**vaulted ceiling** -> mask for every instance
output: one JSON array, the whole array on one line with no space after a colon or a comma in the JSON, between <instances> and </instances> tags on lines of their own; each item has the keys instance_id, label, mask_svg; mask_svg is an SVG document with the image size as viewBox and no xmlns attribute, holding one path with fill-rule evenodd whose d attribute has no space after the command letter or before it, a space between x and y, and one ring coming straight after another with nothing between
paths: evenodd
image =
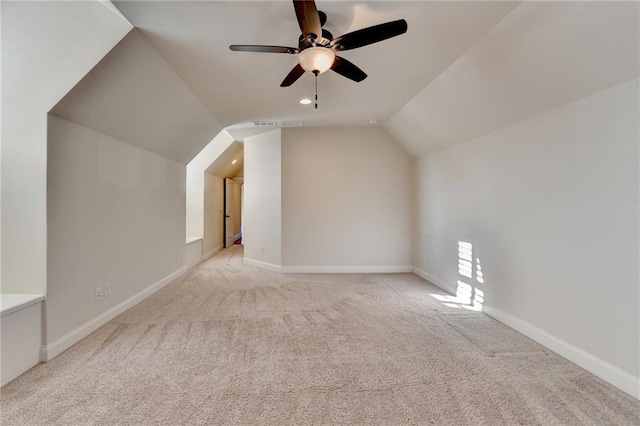
<instances>
[{"instance_id":1,"label":"vaulted ceiling","mask_svg":"<svg viewBox=\"0 0 640 426\"><path fill-rule=\"evenodd\" d=\"M51 113L184 164L190 160L223 128L138 30L134 29L113 49L52 109Z\"/></svg>"},{"instance_id":2,"label":"vaulted ceiling","mask_svg":"<svg viewBox=\"0 0 640 426\"><path fill-rule=\"evenodd\" d=\"M358 84L332 72L319 76L319 109L299 104L300 98L313 98L314 78L308 73L287 89L278 85L297 62L296 55L236 52L229 51L230 44L258 44L296 46L300 31L291 1L114 1L115 6L136 28L92 73L102 77L89 76L55 109L55 113L185 163L215 134L208 134L224 126L239 137L254 132L243 124L256 120L300 120L307 126L364 126L373 118L412 155L419 156L482 135L639 76L639 6L638 2L384 1L316 1L316 5L329 16L325 27L336 36L368 26L403 18L408 22L408 33L379 43L340 53L368 73L368 78Z\"/></svg>"},{"instance_id":3,"label":"vaulted ceiling","mask_svg":"<svg viewBox=\"0 0 640 426\"><path fill-rule=\"evenodd\" d=\"M205 171L205 172L221 178L234 177L238 174L243 175L242 171L244 163L244 146L242 142L235 141L216 159L211 164Z\"/></svg>"},{"instance_id":4,"label":"vaulted ceiling","mask_svg":"<svg viewBox=\"0 0 640 426\"><path fill-rule=\"evenodd\" d=\"M336 36L368 26L403 18L408 21L408 32L393 39L342 53L345 58L362 68L369 76L362 83L356 83L331 72L319 76L319 109L298 104L301 98L314 98L314 75L306 74L291 87L281 89L280 83L297 62L296 55L235 52L229 50L230 44L260 44L296 46L300 31L291 1L233 2L164 2L116 1L115 5L147 38L221 123L226 126L252 120L303 120L309 126L366 124L369 119L387 120L449 66L518 5L510 2L412 2L390 1L358 2L317 0L316 5L329 16L325 27Z\"/></svg>"},{"instance_id":5,"label":"vaulted ceiling","mask_svg":"<svg viewBox=\"0 0 640 426\"><path fill-rule=\"evenodd\" d=\"M549 2L523 2L446 70L422 90L386 123L386 130L406 147L412 155L419 156L474 138L639 76L639 2L573 2L569 1Z\"/></svg>"}]
</instances>

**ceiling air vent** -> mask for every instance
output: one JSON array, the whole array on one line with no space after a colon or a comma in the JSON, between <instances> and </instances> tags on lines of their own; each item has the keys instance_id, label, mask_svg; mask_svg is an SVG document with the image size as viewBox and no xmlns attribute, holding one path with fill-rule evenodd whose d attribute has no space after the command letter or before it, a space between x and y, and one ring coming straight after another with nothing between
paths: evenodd
<instances>
[{"instance_id":1,"label":"ceiling air vent","mask_svg":"<svg viewBox=\"0 0 640 426\"><path fill-rule=\"evenodd\" d=\"M301 127L304 123L301 121L253 121L253 127Z\"/></svg>"},{"instance_id":2,"label":"ceiling air vent","mask_svg":"<svg viewBox=\"0 0 640 426\"><path fill-rule=\"evenodd\" d=\"M268 126L274 127L278 125L278 123L274 121L254 121L253 124L254 127L270 127Z\"/></svg>"},{"instance_id":3,"label":"ceiling air vent","mask_svg":"<svg viewBox=\"0 0 640 426\"><path fill-rule=\"evenodd\" d=\"M279 123L281 127L301 127L303 124L303 122L301 121L282 121Z\"/></svg>"}]
</instances>

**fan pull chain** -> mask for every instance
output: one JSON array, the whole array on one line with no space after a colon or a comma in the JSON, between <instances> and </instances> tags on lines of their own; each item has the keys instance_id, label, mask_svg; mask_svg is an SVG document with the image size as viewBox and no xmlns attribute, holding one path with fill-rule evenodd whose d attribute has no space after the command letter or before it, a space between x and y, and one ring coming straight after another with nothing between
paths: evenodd
<instances>
[{"instance_id":1,"label":"fan pull chain","mask_svg":"<svg viewBox=\"0 0 640 426\"><path fill-rule=\"evenodd\" d=\"M318 109L318 93L317 89L318 79L318 71L314 71L315 79L315 109Z\"/></svg>"}]
</instances>

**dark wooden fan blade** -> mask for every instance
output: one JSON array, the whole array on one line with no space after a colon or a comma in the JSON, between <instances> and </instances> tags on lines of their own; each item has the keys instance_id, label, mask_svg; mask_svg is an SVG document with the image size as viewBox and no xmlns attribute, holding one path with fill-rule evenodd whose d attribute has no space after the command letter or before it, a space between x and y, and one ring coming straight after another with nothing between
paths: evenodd
<instances>
[{"instance_id":1,"label":"dark wooden fan blade","mask_svg":"<svg viewBox=\"0 0 640 426\"><path fill-rule=\"evenodd\" d=\"M280 86L283 87L287 87L292 85L298 79L303 75L305 71L300 64L297 64L284 79Z\"/></svg>"},{"instance_id":2,"label":"dark wooden fan blade","mask_svg":"<svg viewBox=\"0 0 640 426\"><path fill-rule=\"evenodd\" d=\"M406 20L402 19L401 20L393 21L366 28L349 33L336 38L332 41L330 46L337 51L341 51L353 49L365 46L397 36L406 32L408 27Z\"/></svg>"},{"instance_id":3,"label":"dark wooden fan blade","mask_svg":"<svg viewBox=\"0 0 640 426\"><path fill-rule=\"evenodd\" d=\"M305 37L310 34L314 34L316 37L320 37L322 33L321 27L321 22L319 14L314 1L312 0L293 0L294 8L301 31Z\"/></svg>"},{"instance_id":4,"label":"dark wooden fan blade","mask_svg":"<svg viewBox=\"0 0 640 426\"><path fill-rule=\"evenodd\" d=\"M320 21L322 28L326 24L327 18L327 14L322 11L318 11Z\"/></svg>"},{"instance_id":5,"label":"dark wooden fan blade","mask_svg":"<svg viewBox=\"0 0 640 426\"><path fill-rule=\"evenodd\" d=\"M349 61L343 58L336 56L336 57L332 66L331 69L337 73L356 82L360 82L366 78L367 74L365 73L358 67Z\"/></svg>"},{"instance_id":6,"label":"dark wooden fan blade","mask_svg":"<svg viewBox=\"0 0 640 426\"><path fill-rule=\"evenodd\" d=\"M251 52L274 53L278 53L295 54L300 52L298 48L279 46L257 45L230 45L229 48L233 51Z\"/></svg>"}]
</instances>

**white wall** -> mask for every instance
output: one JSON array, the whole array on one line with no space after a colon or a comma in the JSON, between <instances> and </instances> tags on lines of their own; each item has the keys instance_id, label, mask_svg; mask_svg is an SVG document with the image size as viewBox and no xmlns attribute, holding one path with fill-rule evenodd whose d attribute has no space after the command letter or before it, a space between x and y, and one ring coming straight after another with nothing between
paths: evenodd
<instances>
[{"instance_id":1,"label":"white wall","mask_svg":"<svg viewBox=\"0 0 640 426\"><path fill-rule=\"evenodd\" d=\"M204 173L204 231L202 255L206 256L218 249L223 248L224 192L224 180L221 178L208 173Z\"/></svg>"},{"instance_id":2,"label":"white wall","mask_svg":"<svg viewBox=\"0 0 640 426\"><path fill-rule=\"evenodd\" d=\"M258 135L245 138L244 147L244 192L245 196L244 229L244 255L246 263L259 262L268 267L277 267L281 266L282 226L282 173L281 130L277 129Z\"/></svg>"},{"instance_id":3,"label":"white wall","mask_svg":"<svg viewBox=\"0 0 640 426\"><path fill-rule=\"evenodd\" d=\"M80 2L2 2L2 257L2 292L44 293L46 289L46 137L47 113L133 26L99 1Z\"/></svg>"},{"instance_id":4,"label":"white wall","mask_svg":"<svg viewBox=\"0 0 640 426\"><path fill-rule=\"evenodd\" d=\"M639 214L638 83L635 79L476 139L422 158L417 163L417 198L414 263L437 283L455 288L457 281L464 278L458 272L458 241L472 242L474 258L480 259L484 283L472 282L484 292L489 313L543 340L565 355L638 397L640 300L639 287ZM594 360L580 350L599 358Z\"/></svg>"},{"instance_id":5,"label":"white wall","mask_svg":"<svg viewBox=\"0 0 640 426\"><path fill-rule=\"evenodd\" d=\"M413 160L381 128L302 128L282 130L282 229L283 265L289 267L302 267L306 271L382 271L411 271L411 225L413 185L412 180Z\"/></svg>"},{"instance_id":6,"label":"white wall","mask_svg":"<svg viewBox=\"0 0 640 426\"><path fill-rule=\"evenodd\" d=\"M197 238L203 238L204 230L205 174L205 170L235 141L224 129L219 133L213 138L211 142L188 163L186 169L187 191L186 210L186 235L188 239Z\"/></svg>"},{"instance_id":7,"label":"white wall","mask_svg":"<svg viewBox=\"0 0 640 426\"><path fill-rule=\"evenodd\" d=\"M57 117L50 116L48 122L48 243L47 344L51 344L63 336L185 266L185 166L179 163ZM95 288L110 282L112 294L99 301L95 301Z\"/></svg>"}]
</instances>

